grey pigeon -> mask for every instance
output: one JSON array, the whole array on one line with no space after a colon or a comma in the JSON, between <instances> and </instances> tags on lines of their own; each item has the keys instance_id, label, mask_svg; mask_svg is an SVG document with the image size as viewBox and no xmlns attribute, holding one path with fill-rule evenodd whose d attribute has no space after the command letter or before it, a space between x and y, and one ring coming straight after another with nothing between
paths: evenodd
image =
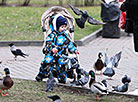
<instances>
[{"instance_id":1,"label":"grey pigeon","mask_svg":"<svg viewBox=\"0 0 138 102\"><path fill-rule=\"evenodd\" d=\"M77 24L80 28L84 28L85 23L88 18L88 23L95 25L98 25L105 24L95 19L90 16L89 15L86 10L84 12L81 10L77 8L76 8L70 4L68 4L69 6L73 11L76 15L81 15L81 17L79 18L75 18Z\"/></svg>"},{"instance_id":2,"label":"grey pigeon","mask_svg":"<svg viewBox=\"0 0 138 102\"><path fill-rule=\"evenodd\" d=\"M10 48L10 49L13 55L15 56L15 61L17 56L21 56L25 58L27 58L25 57L30 55L23 53L21 49L17 49L13 43L11 43L9 44Z\"/></svg>"},{"instance_id":3,"label":"grey pigeon","mask_svg":"<svg viewBox=\"0 0 138 102\"><path fill-rule=\"evenodd\" d=\"M119 52L114 56L113 57L114 62L113 60L114 63L114 67L117 67L121 58L122 51Z\"/></svg>"},{"instance_id":4,"label":"grey pigeon","mask_svg":"<svg viewBox=\"0 0 138 102\"><path fill-rule=\"evenodd\" d=\"M81 69L78 70L80 70L80 74L84 76L84 77L81 78L77 80L72 83L74 85L79 85L83 86L87 84L89 80L89 75L85 70Z\"/></svg>"},{"instance_id":5,"label":"grey pigeon","mask_svg":"<svg viewBox=\"0 0 138 102\"><path fill-rule=\"evenodd\" d=\"M113 90L112 91L120 92L124 92L128 91L128 85L129 85L127 81L126 83L122 85L112 86Z\"/></svg>"},{"instance_id":6,"label":"grey pigeon","mask_svg":"<svg viewBox=\"0 0 138 102\"><path fill-rule=\"evenodd\" d=\"M53 100L53 102L61 102L61 100L59 96L57 95L52 95L54 96L49 96L47 97Z\"/></svg>"},{"instance_id":7,"label":"grey pigeon","mask_svg":"<svg viewBox=\"0 0 138 102\"><path fill-rule=\"evenodd\" d=\"M116 56L110 57L110 60L107 54L107 50L109 49L106 49L105 54L105 58L104 65L106 68L106 69L103 73L103 75L110 77L111 77L116 74L115 73L115 72L113 68L118 66L118 64L121 58L122 51L121 51L118 53L114 55Z\"/></svg>"},{"instance_id":8,"label":"grey pigeon","mask_svg":"<svg viewBox=\"0 0 138 102\"><path fill-rule=\"evenodd\" d=\"M119 62L121 58L122 51L121 51L116 54L114 55L116 56L112 56L109 60L107 53L108 48L107 50L106 48L105 55L105 59L104 64L105 68L108 64L112 64L112 67L117 67Z\"/></svg>"},{"instance_id":9,"label":"grey pigeon","mask_svg":"<svg viewBox=\"0 0 138 102\"><path fill-rule=\"evenodd\" d=\"M48 80L46 82L46 90L44 91L48 92L52 90L53 90L53 89L56 85L56 81L53 76L52 72L50 70Z\"/></svg>"},{"instance_id":10,"label":"grey pigeon","mask_svg":"<svg viewBox=\"0 0 138 102\"><path fill-rule=\"evenodd\" d=\"M130 83L131 82L131 78L126 75L125 74L122 78L122 83L125 84L126 82Z\"/></svg>"},{"instance_id":11,"label":"grey pigeon","mask_svg":"<svg viewBox=\"0 0 138 102\"><path fill-rule=\"evenodd\" d=\"M109 62L106 67L106 69L103 73L103 75L110 77L111 77L116 74L115 73L115 72L113 68L113 57L111 57Z\"/></svg>"}]
</instances>

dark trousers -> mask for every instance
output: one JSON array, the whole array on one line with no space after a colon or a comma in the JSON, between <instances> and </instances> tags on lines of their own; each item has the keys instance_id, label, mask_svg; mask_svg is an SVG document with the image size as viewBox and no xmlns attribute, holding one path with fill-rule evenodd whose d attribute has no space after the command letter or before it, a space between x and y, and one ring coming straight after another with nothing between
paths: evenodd
<instances>
[{"instance_id":1,"label":"dark trousers","mask_svg":"<svg viewBox=\"0 0 138 102\"><path fill-rule=\"evenodd\" d=\"M133 25L133 29L134 39L134 46L135 52L138 52L138 21L135 21Z\"/></svg>"}]
</instances>

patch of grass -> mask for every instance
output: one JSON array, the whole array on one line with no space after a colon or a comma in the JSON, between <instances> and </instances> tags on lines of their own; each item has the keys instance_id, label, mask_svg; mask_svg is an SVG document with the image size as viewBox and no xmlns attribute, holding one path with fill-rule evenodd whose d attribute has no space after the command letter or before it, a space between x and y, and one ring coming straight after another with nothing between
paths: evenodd
<instances>
[{"instance_id":1,"label":"patch of grass","mask_svg":"<svg viewBox=\"0 0 138 102\"><path fill-rule=\"evenodd\" d=\"M60 86L56 86L53 91L49 92L45 92L45 82L39 82L24 80L17 79L13 79L14 81L14 86L10 89L9 90L9 96L5 96L5 97L0 96L0 102L51 102L51 100L46 97L50 95L54 95L56 94L60 96L62 101L63 102L98 102L95 100L95 96L92 94L88 94L82 90L74 89L67 87ZM100 102L136 102L135 98L130 98L122 95L118 96L109 95L107 96L103 96Z\"/></svg>"},{"instance_id":2,"label":"patch of grass","mask_svg":"<svg viewBox=\"0 0 138 102\"><path fill-rule=\"evenodd\" d=\"M11 41L18 40L43 40L43 33L41 29L41 16L45 10L49 9L45 7L36 7L38 8L30 7L0 7L0 40L13 40ZM84 29L80 29L76 24L75 27L75 40L78 40L88 35L101 27L100 25L91 25L86 22L85 28ZM95 18L99 20L100 20L100 7L78 7L82 10L87 10L90 15ZM67 8L70 13L75 17L78 17L70 10L72 9Z\"/></svg>"}]
</instances>

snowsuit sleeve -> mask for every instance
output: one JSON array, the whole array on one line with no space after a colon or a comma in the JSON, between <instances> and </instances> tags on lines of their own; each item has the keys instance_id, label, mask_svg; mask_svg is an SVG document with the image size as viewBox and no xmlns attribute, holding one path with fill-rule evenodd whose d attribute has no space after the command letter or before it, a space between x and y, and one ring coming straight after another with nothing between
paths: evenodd
<instances>
[{"instance_id":1,"label":"snowsuit sleeve","mask_svg":"<svg viewBox=\"0 0 138 102\"><path fill-rule=\"evenodd\" d=\"M46 38L46 47L48 51L52 50L55 46L54 39L55 41L55 35L56 34L52 33Z\"/></svg>"}]
</instances>

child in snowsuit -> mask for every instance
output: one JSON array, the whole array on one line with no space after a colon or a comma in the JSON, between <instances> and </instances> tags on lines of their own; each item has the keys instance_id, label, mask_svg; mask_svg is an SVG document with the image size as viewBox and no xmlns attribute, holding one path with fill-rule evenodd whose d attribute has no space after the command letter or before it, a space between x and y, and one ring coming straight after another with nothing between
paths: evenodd
<instances>
[{"instance_id":1,"label":"child in snowsuit","mask_svg":"<svg viewBox=\"0 0 138 102\"><path fill-rule=\"evenodd\" d=\"M41 64L40 70L38 75L36 76L36 80L38 81L42 81L43 78L47 77L48 73L54 69L56 69L56 75L55 75L57 78L59 82L64 83L65 83L67 78L66 67L65 68L66 64L64 61L64 58L62 58L62 55L68 55L68 53L72 53L79 54L78 50L77 49L74 45L74 44L70 39L66 32L67 28L67 23L68 23L66 19L65 17L64 19L64 17L60 15L55 15L53 21L53 25L51 29L52 29L52 33L47 36L46 41L45 50L44 48L45 57Z\"/></svg>"}]
</instances>

